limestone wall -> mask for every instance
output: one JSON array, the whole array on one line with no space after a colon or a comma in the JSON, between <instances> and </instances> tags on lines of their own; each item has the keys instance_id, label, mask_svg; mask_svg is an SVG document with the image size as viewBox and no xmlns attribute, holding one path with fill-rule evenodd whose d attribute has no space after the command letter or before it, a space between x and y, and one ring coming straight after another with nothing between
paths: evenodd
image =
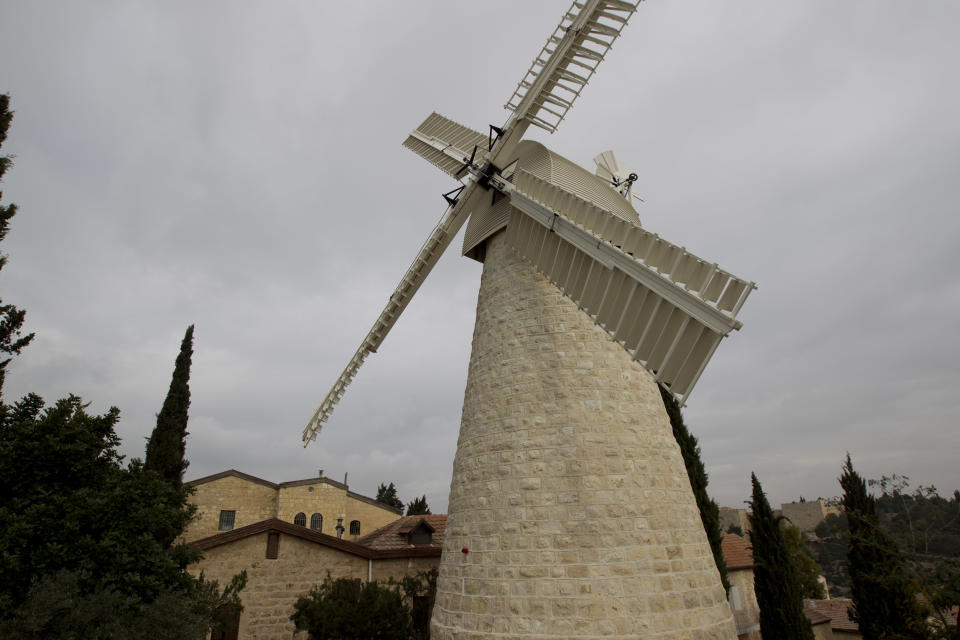
<instances>
[{"instance_id":1,"label":"limestone wall","mask_svg":"<svg viewBox=\"0 0 960 640\"><path fill-rule=\"evenodd\" d=\"M297 513L304 513L309 527L312 514L319 513L323 517L322 532L331 535L336 535L337 518L343 517L344 534L343 539L354 541L360 537L396 520L400 515L388 509L355 497L345 489L319 481L315 483L280 487L278 501L277 518L292 523ZM350 536L350 522L354 520L360 521L360 534Z\"/></svg>"},{"instance_id":2,"label":"limestone wall","mask_svg":"<svg viewBox=\"0 0 960 640\"><path fill-rule=\"evenodd\" d=\"M640 638L662 640L735 638L734 623L662 400L653 379L561 292L513 254L500 233L488 242L451 491L443 556L432 625L434 639L478 640L482 638Z\"/></svg>"},{"instance_id":3,"label":"limestone wall","mask_svg":"<svg viewBox=\"0 0 960 640\"><path fill-rule=\"evenodd\" d=\"M223 586L240 570L247 569L248 583L240 597L245 607L240 619L239 640L289 640L295 628L288 618L293 612L292 606L298 597L323 580L328 570L334 578L347 577L366 579L368 568L368 560L281 533L277 559L266 559L267 532L206 550L201 561L189 569L195 575L202 570L207 578L218 580Z\"/></svg>"},{"instance_id":4,"label":"limestone wall","mask_svg":"<svg viewBox=\"0 0 960 640\"><path fill-rule=\"evenodd\" d=\"M821 523L826 516L826 511L823 504L819 499L814 501L785 503L781 505L781 513L792 524L805 532L813 532L817 525Z\"/></svg>"},{"instance_id":5,"label":"limestone wall","mask_svg":"<svg viewBox=\"0 0 960 640\"><path fill-rule=\"evenodd\" d=\"M234 476L228 476L196 485L190 501L197 506L197 518L188 526L184 538L190 541L219 533L218 528L220 510L232 510L236 512L234 529L244 526L275 516L277 505L277 490L269 486Z\"/></svg>"},{"instance_id":6,"label":"limestone wall","mask_svg":"<svg viewBox=\"0 0 960 640\"><path fill-rule=\"evenodd\" d=\"M398 579L405 575L414 575L419 572L425 572L439 565L440 557L424 557L417 558L375 559L372 567L373 579L381 582L389 580L391 578Z\"/></svg>"},{"instance_id":7,"label":"limestone wall","mask_svg":"<svg viewBox=\"0 0 960 640\"><path fill-rule=\"evenodd\" d=\"M754 587L754 578L752 569L732 570L728 572L728 579L731 585L731 594L730 601L738 633L738 639L743 640L761 640L759 629L759 608L756 598Z\"/></svg>"}]
</instances>

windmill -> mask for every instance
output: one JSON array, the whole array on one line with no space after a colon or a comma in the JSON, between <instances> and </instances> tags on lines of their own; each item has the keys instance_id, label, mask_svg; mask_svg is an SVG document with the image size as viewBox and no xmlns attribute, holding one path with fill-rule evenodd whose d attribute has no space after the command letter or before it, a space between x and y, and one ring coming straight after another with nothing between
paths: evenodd
<instances>
[{"instance_id":1,"label":"windmill","mask_svg":"<svg viewBox=\"0 0 960 640\"><path fill-rule=\"evenodd\" d=\"M449 205L362 343L303 431L305 445L314 439L367 356L375 352L439 258L465 223L463 254L484 263L460 434L452 479L446 536L432 626L436 638L529 637L690 637L734 637L734 627L681 458L657 388L658 382L685 403L722 338L742 326L736 317L754 285L643 228L630 200L636 174L607 151L597 157L597 176L522 136L530 125L555 132L639 4L618 0L575 0L507 101L508 121L481 134L434 112L407 137L403 144L462 183L444 196Z\"/></svg>"}]
</instances>

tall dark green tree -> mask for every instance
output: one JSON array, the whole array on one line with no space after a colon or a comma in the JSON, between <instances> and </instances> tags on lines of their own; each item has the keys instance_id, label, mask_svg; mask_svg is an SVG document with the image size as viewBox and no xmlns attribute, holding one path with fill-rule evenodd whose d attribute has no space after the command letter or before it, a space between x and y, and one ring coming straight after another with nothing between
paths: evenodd
<instances>
[{"instance_id":1,"label":"tall dark green tree","mask_svg":"<svg viewBox=\"0 0 960 640\"><path fill-rule=\"evenodd\" d=\"M926 638L928 629L915 596L917 589L906 562L892 539L880 528L875 499L868 494L865 480L853 469L851 458L847 453L840 482L843 492L843 504L848 523L849 533L847 556L854 607L853 616L860 626L860 632L865 640Z\"/></svg>"},{"instance_id":2,"label":"tall dark green tree","mask_svg":"<svg viewBox=\"0 0 960 640\"><path fill-rule=\"evenodd\" d=\"M0 352L9 357L0 359L0 397L2 397L2 390L5 377L6 369L11 360L11 356L19 354L23 348L29 344L34 337L33 333L23 335L22 330L26 312L12 305L0 303ZM0 148L5 141L14 114L9 109L10 100L9 95L3 94L0 98ZM10 221L17 211L17 206L13 204L0 204L0 242L4 239L8 233ZM12 158L8 156L0 156L0 182L6 172L12 165ZM0 270L4 266L7 260L7 256L0 253Z\"/></svg>"},{"instance_id":3,"label":"tall dark green tree","mask_svg":"<svg viewBox=\"0 0 960 640\"><path fill-rule=\"evenodd\" d=\"M376 501L399 510L402 512L404 508L404 504L398 495L397 489L392 481L388 485L385 483L381 483L377 492Z\"/></svg>"},{"instance_id":4,"label":"tall dark green tree","mask_svg":"<svg viewBox=\"0 0 960 640\"><path fill-rule=\"evenodd\" d=\"M423 496L416 498L407 505L406 516L416 515L427 515L432 514L424 494Z\"/></svg>"},{"instance_id":5,"label":"tall dark green tree","mask_svg":"<svg viewBox=\"0 0 960 640\"><path fill-rule=\"evenodd\" d=\"M718 504L707 494L708 477L701 459L697 438L692 435L685 425L680 407L673 395L660 384L660 391L676 440L679 444L686 469L713 555L725 590L729 590L730 585L727 574L727 568L722 552L723 533L720 522Z\"/></svg>"},{"instance_id":6,"label":"tall dark green tree","mask_svg":"<svg viewBox=\"0 0 960 640\"><path fill-rule=\"evenodd\" d=\"M185 454L188 416L190 401L189 379L191 362L194 326L190 325L187 329L178 355L169 389L161 410L157 417L157 423L149 439L146 449L145 468L158 473L173 486L179 489L182 485L183 475L188 465Z\"/></svg>"},{"instance_id":7,"label":"tall dark green tree","mask_svg":"<svg viewBox=\"0 0 960 640\"><path fill-rule=\"evenodd\" d=\"M813 640L814 636L811 625L803 613L801 586L784 537L779 518L775 516L756 476L752 472L751 477L752 487L751 512L749 516L751 527L749 534L753 552L755 592L760 611L760 629L762 637L780 640Z\"/></svg>"}]
</instances>

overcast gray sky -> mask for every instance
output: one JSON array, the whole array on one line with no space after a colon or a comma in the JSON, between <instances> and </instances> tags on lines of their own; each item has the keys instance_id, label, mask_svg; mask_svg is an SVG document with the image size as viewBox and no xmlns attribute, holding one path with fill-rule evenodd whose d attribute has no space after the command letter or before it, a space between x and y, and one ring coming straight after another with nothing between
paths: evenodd
<instances>
[{"instance_id":1,"label":"overcast gray sky","mask_svg":"<svg viewBox=\"0 0 960 640\"><path fill-rule=\"evenodd\" d=\"M368 360L317 441L304 450L301 429L369 328L439 216L452 181L399 144L433 109L480 131L507 118L502 106L568 5L567 0L462 2L67 2L0 0L0 92L10 92L16 115L4 151L17 157L3 184L4 200L22 208L2 249L11 260L0 276L2 299L27 309L27 325L38 337L13 366L5 390L11 398L33 390L51 401L72 392L91 402L93 412L119 405L124 453L138 457L165 395L180 340L187 325L196 323L188 478L234 468L278 482L311 476L319 469L370 496L381 481L395 481L405 502L424 493L435 512L445 510L467 367L481 265L458 255L456 240L376 355ZM845 451L868 478L895 471L945 491L958 488L960 249L960 3L880 0L780 2L653 0L643 3L556 135L531 132L555 151L593 170L592 156L608 148L638 172L643 226L759 285L740 315L745 327L721 345L685 410L721 505L742 506L755 470L773 502L839 494L837 478Z\"/></svg>"}]
</instances>

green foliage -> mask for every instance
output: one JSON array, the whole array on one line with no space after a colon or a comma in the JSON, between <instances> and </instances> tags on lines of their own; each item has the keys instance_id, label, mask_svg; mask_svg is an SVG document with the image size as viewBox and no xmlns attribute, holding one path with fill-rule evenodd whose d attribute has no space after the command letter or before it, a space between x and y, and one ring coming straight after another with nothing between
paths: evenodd
<instances>
[{"instance_id":1,"label":"green foliage","mask_svg":"<svg viewBox=\"0 0 960 640\"><path fill-rule=\"evenodd\" d=\"M436 596L437 587L438 569L434 568L424 572L419 572L413 576L406 575L398 582L408 604L409 602L413 632L411 637L415 640L429 640L430 636L429 625Z\"/></svg>"},{"instance_id":2,"label":"green foliage","mask_svg":"<svg viewBox=\"0 0 960 640\"><path fill-rule=\"evenodd\" d=\"M730 524L727 529L726 534L734 534L739 536L744 537L743 529L739 526L734 524Z\"/></svg>"},{"instance_id":3,"label":"green foliage","mask_svg":"<svg viewBox=\"0 0 960 640\"><path fill-rule=\"evenodd\" d=\"M850 581L846 565L846 557L848 542L848 528L846 515L842 513L839 515L831 513L815 528L816 539L807 541L807 547L814 559L821 568L830 588L832 597L850 597Z\"/></svg>"},{"instance_id":4,"label":"green foliage","mask_svg":"<svg viewBox=\"0 0 960 640\"><path fill-rule=\"evenodd\" d=\"M13 305L0 303L0 352L9 356L16 355L33 340L34 333L23 335L22 328L25 318L25 311L17 308ZM9 95L3 94L0 97L0 148L6 139L8 130L14 114L9 109ZM5 205L0 204L0 242L5 238L9 230L10 221L17 212L17 206L13 203ZM0 361L0 397L2 397L2 391L7 367L12 358L8 357ZM8 156L0 156L0 181L12 164L12 158ZM0 254L0 270L6 264L7 256Z\"/></svg>"},{"instance_id":5,"label":"green foliage","mask_svg":"<svg viewBox=\"0 0 960 640\"><path fill-rule=\"evenodd\" d=\"M98 588L151 602L166 588L185 588L190 580L182 570L194 557L184 545L171 546L169 542L182 532L192 515L185 493L170 486L135 460L125 469L120 466L119 441L113 429L120 415L115 407L102 416L88 415L80 399L74 395L47 408L38 396L29 395L7 410L0 425L0 476L6 480L0 487L0 548L5 550L0 559L0 595L6 595L14 606L27 593L32 580L67 570L75 573L81 588L92 593Z\"/></svg>"},{"instance_id":6,"label":"green foliage","mask_svg":"<svg viewBox=\"0 0 960 640\"><path fill-rule=\"evenodd\" d=\"M915 597L917 586L904 559L893 541L880 527L874 498L867 493L867 484L853 468L849 453L844 465L840 483L843 489L843 505L848 520L849 534L847 555L855 619L865 640L927 638L928 627Z\"/></svg>"},{"instance_id":7,"label":"green foliage","mask_svg":"<svg viewBox=\"0 0 960 640\"><path fill-rule=\"evenodd\" d=\"M707 494L708 477L700 456L700 450L697 439L689 431L684 423L680 407L673 395L660 384L660 392L676 439L679 445L704 528L725 590L729 591L730 584L728 579L726 563L722 553L723 532L720 524L718 504Z\"/></svg>"},{"instance_id":8,"label":"green foliage","mask_svg":"<svg viewBox=\"0 0 960 640\"><path fill-rule=\"evenodd\" d=\"M20 604L0 620L0 636L8 640L25 640L37 638L57 638L63 640L85 640L92 637L101 640L125 640L129 638L150 638L156 640L204 639L212 620L216 621L219 612L228 610L235 613L240 608L238 595L246 581L246 573L242 572L221 592L217 582L196 581L194 590L179 591L167 590L148 603L101 585L89 591L81 587L83 580L76 572L60 571L35 581ZM214 621L213 628L219 628Z\"/></svg>"},{"instance_id":9,"label":"green foliage","mask_svg":"<svg viewBox=\"0 0 960 640\"><path fill-rule=\"evenodd\" d=\"M781 521L781 529L788 553L795 568L800 586L802 598L817 599L825 599L827 594L818 578L822 572L818 564L811 556L807 548L807 536L797 527Z\"/></svg>"},{"instance_id":10,"label":"green foliage","mask_svg":"<svg viewBox=\"0 0 960 640\"><path fill-rule=\"evenodd\" d=\"M407 505L406 516L414 515L427 515L432 513L427 503L425 495L421 496L423 497L416 498Z\"/></svg>"},{"instance_id":11,"label":"green foliage","mask_svg":"<svg viewBox=\"0 0 960 640\"><path fill-rule=\"evenodd\" d=\"M188 464L185 455L188 415L190 400L189 380L192 352L194 326L190 325L186 330L176 362L169 389L161 410L157 417L157 424L150 437L146 449L145 468L156 472L174 486L178 488L182 486L183 475Z\"/></svg>"},{"instance_id":12,"label":"green foliage","mask_svg":"<svg viewBox=\"0 0 960 640\"><path fill-rule=\"evenodd\" d=\"M390 482L389 485L382 483L380 485L377 492L376 501L399 510L402 512L404 508L404 505L401 499L399 498L397 490L393 482Z\"/></svg>"},{"instance_id":13,"label":"green foliage","mask_svg":"<svg viewBox=\"0 0 960 640\"><path fill-rule=\"evenodd\" d=\"M814 636L809 622L803 612L801 586L779 522L783 519L775 517L758 479L751 473L752 492L750 520L751 530L749 534L753 552L755 593L760 610L760 629L762 637L782 640L813 640Z\"/></svg>"},{"instance_id":14,"label":"green foliage","mask_svg":"<svg viewBox=\"0 0 960 640\"><path fill-rule=\"evenodd\" d=\"M413 630L410 608L404 603L403 593L397 584L381 584L375 581L365 583L358 579L334 579L328 574L324 581L296 601L291 619L299 631L306 631L310 640L367 640L373 638L384 640L409 640Z\"/></svg>"}]
</instances>

